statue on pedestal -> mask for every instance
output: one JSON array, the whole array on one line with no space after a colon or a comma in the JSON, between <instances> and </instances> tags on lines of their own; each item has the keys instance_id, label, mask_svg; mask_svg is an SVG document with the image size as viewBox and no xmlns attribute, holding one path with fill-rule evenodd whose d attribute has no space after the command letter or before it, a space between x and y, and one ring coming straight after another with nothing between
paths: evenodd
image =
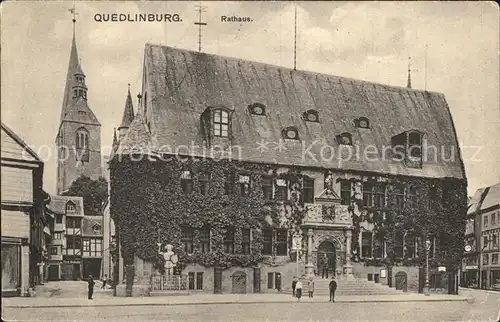
<instances>
[{"instance_id":1,"label":"statue on pedestal","mask_svg":"<svg viewBox=\"0 0 500 322\"><path fill-rule=\"evenodd\" d=\"M163 256L163 257L165 261L164 267L165 271L165 275L173 275L173 270L176 265L178 261L178 257L172 250L173 246L169 244L166 245L165 248L166 251L164 252L161 251L161 243L158 243L158 253Z\"/></svg>"}]
</instances>

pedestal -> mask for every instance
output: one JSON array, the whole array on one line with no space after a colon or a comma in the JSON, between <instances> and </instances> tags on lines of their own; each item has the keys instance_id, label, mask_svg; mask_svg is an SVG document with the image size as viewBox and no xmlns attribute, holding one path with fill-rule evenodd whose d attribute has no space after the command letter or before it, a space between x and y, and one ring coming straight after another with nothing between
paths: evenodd
<instances>
[{"instance_id":1,"label":"pedestal","mask_svg":"<svg viewBox=\"0 0 500 322\"><path fill-rule=\"evenodd\" d=\"M349 279L354 279L354 277L352 273L351 256L351 244L352 232L349 228L346 233L346 263L343 269L344 277L344 278Z\"/></svg>"},{"instance_id":2,"label":"pedestal","mask_svg":"<svg viewBox=\"0 0 500 322\"><path fill-rule=\"evenodd\" d=\"M306 264L305 269L306 267L306 274L307 278L315 277L314 276L314 271L315 265L311 263L307 263L309 264Z\"/></svg>"}]
</instances>

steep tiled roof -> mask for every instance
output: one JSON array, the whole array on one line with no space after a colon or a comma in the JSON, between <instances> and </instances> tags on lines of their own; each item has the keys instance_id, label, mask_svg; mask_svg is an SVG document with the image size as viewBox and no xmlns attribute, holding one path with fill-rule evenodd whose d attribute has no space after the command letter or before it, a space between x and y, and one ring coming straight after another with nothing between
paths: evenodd
<instances>
[{"instance_id":1,"label":"steep tiled roof","mask_svg":"<svg viewBox=\"0 0 500 322\"><path fill-rule=\"evenodd\" d=\"M119 142L119 146L117 150L113 155L117 154L136 153L146 153L155 149L156 144L153 143L154 141L147 126L146 126L144 118L142 114L138 113L135 117L131 124L126 136Z\"/></svg>"},{"instance_id":2,"label":"steep tiled roof","mask_svg":"<svg viewBox=\"0 0 500 322\"><path fill-rule=\"evenodd\" d=\"M125 106L122 118L122 122L118 130L120 130L120 128L128 128L132 122L134 118L134 113L132 100L130 90L129 88L125 104Z\"/></svg>"},{"instance_id":3,"label":"steep tiled roof","mask_svg":"<svg viewBox=\"0 0 500 322\"><path fill-rule=\"evenodd\" d=\"M71 200L75 205L75 212L70 214L77 216L84 216L83 198L75 196L51 196L51 200L47 207L48 209L56 214L66 214L66 204Z\"/></svg>"},{"instance_id":4,"label":"steep tiled roof","mask_svg":"<svg viewBox=\"0 0 500 322\"><path fill-rule=\"evenodd\" d=\"M481 210L484 210L494 206L500 205L500 183L497 184L492 186L491 186L481 205Z\"/></svg>"},{"instance_id":5,"label":"steep tiled roof","mask_svg":"<svg viewBox=\"0 0 500 322\"><path fill-rule=\"evenodd\" d=\"M487 188L479 188L475 193L468 203L468 209L467 214L472 214L479 210L480 209L483 198L484 193Z\"/></svg>"},{"instance_id":6,"label":"steep tiled roof","mask_svg":"<svg viewBox=\"0 0 500 322\"><path fill-rule=\"evenodd\" d=\"M180 146L205 145L200 124L200 115L210 106L223 106L233 110L231 144L240 148L241 160L333 169L370 171L388 174L438 178L444 177L465 178L463 164L459 156L457 139L449 108L443 94L384 85L358 80L304 71L298 71L260 63L155 45L146 43L144 77L149 96L148 126L136 124L141 120L134 120L138 131L128 136L127 146L150 145L154 141L155 149L167 145L173 148ZM424 162L422 169L409 168L400 162L382 157L383 147L391 147L391 137L410 130L419 130L425 134L426 143L446 151L454 150L456 158L451 161L440 157L435 161L434 150L429 150L428 160ZM340 150L334 136L346 132L352 135L353 143L361 152L360 156L345 160L350 151L345 147ZM301 141L286 141L282 149L275 149L276 145L282 138L282 130L290 126L296 126ZM266 116L251 116L247 106L253 103L260 103L266 105ZM315 109L319 114L320 123L306 122L303 118L303 112ZM359 129L353 125L353 119L366 116L370 122L370 129ZM375 161L373 152L366 157L363 152L368 145L378 148L378 157ZM266 148L258 149L258 142L269 142ZM334 158L330 157L333 150L324 148L325 144L333 148Z\"/></svg>"},{"instance_id":7,"label":"steep tiled roof","mask_svg":"<svg viewBox=\"0 0 500 322\"><path fill-rule=\"evenodd\" d=\"M89 107L85 98L79 97L73 105L68 108L64 116L63 120L70 121L76 121L76 122L100 125L100 123L97 118L93 112Z\"/></svg>"},{"instance_id":8,"label":"steep tiled roof","mask_svg":"<svg viewBox=\"0 0 500 322\"><path fill-rule=\"evenodd\" d=\"M98 237L99 236L103 237L103 217L101 216L84 216L82 224L82 234L85 236L94 236ZM96 225L100 225L100 229L97 231L92 228Z\"/></svg>"}]
</instances>

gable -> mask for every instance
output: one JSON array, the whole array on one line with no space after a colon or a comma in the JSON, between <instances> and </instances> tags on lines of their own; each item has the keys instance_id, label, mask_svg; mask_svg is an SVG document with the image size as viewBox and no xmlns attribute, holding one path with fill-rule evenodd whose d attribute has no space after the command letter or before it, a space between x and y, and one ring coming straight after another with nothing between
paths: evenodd
<instances>
[{"instance_id":1,"label":"gable","mask_svg":"<svg viewBox=\"0 0 500 322\"><path fill-rule=\"evenodd\" d=\"M8 131L2 124L1 133L1 158L9 158L27 161L40 161L38 157L26 144L24 141L23 141L12 132Z\"/></svg>"},{"instance_id":2,"label":"gable","mask_svg":"<svg viewBox=\"0 0 500 322\"><path fill-rule=\"evenodd\" d=\"M146 122L158 146L205 146L205 139L200 124L200 117L208 106L221 106L233 110L231 144L240 148L240 158L245 161L320 168L375 172L387 174L439 178L445 177L466 178L448 105L442 94L389 86L341 77L290 69L231 58L147 44L145 51L145 82L149 91L148 109ZM392 138L404 132L417 130L424 133L425 143L439 148L444 147L457 155L451 161L441 157L431 150L421 168L412 168L384 156L384 147L390 147ZM256 103L265 105L266 116L252 116L247 107ZM290 127L297 128L300 140L283 140L283 130ZM341 133L350 133L353 147L349 148L340 145L336 138ZM302 115L309 110L317 111L320 122L307 122ZM364 151L369 147L376 147L376 156L355 155L357 149ZM355 127L355 121L363 117L369 120L369 128ZM258 150L258 142L267 141L269 148ZM281 143L283 149L275 149Z\"/></svg>"},{"instance_id":3,"label":"gable","mask_svg":"<svg viewBox=\"0 0 500 322\"><path fill-rule=\"evenodd\" d=\"M97 118L93 112L89 107L86 100L80 97L75 103L74 105L70 107L64 115L62 121L72 121L97 125L101 125Z\"/></svg>"}]
</instances>

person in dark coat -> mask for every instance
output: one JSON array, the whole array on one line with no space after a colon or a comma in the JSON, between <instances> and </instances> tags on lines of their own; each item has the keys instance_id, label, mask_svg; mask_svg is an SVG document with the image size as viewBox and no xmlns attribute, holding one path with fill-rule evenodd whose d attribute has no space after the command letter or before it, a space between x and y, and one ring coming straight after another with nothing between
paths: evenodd
<instances>
[{"instance_id":1,"label":"person in dark coat","mask_svg":"<svg viewBox=\"0 0 500 322\"><path fill-rule=\"evenodd\" d=\"M337 288L337 283L334 276L333 275L331 282L329 283L330 297L330 301L334 302L335 292Z\"/></svg>"},{"instance_id":2,"label":"person in dark coat","mask_svg":"<svg viewBox=\"0 0 500 322\"><path fill-rule=\"evenodd\" d=\"M92 297L94 289L94 285L95 283L93 279L92 275L89 275L88 281L88 299L92 299Z\"/></svg>"},{"instance_id":3,"label":"person in dark coat","mask_svg":"<svg viewBox=\"0 0 500 322\"><path fill-rule=\"evenodd\" d=\"M326 254L324 254L323 258L321 260L321 266L322 274L322 278L325 278L325 274L327 279L328 279L328 271L329 267L328 258Z\"/></svg>"},{"instance_id":4,"label":"person in dark coat","mask_svg":"<svg viewBox=\"0 0 500 322\"><path fill-rule=\"evenodd\" d=\"M294 277L293 282L292 280L292 285L293 297L295 297L295 293L297 281L297 277Z\"/></svg>"}]
</instances>

